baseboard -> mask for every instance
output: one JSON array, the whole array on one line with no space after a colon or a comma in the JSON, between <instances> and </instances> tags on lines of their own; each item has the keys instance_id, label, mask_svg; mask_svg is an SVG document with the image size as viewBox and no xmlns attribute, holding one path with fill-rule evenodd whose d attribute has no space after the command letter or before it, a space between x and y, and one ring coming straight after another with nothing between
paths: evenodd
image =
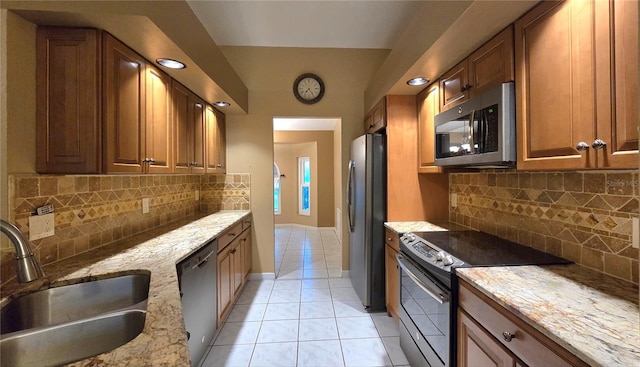
<instances>
[{"instance_id":1,"label":"baseboard","mask_svg":"<svg viewBox=\"0 0 640 367\"><path fill-rule=\"evenodd\" d=\"M350 277L349 272L349 270L343 270L342 273L342 278L348 278Z\"/></svg>"},{"instance_id":2,"label":"baseboard","mask_svg":"<svg viewBox=\"0 0 640 367\"><path fill-rule=\"evenodd\" d=\"M277 228L282 227L292 227L308 229L323 230L331 230L336 231L336 227L317 227L292 223L281 223L279 224L275 224L276 229Z\"/></svg>"},{"instance_id":3,"label":"baseboard","mask_svg":"<svg viewBox=\"0 0 640 367\"><path fill-rule=\"evenodd\" d=\"M250 273L248 279L251 280L275 280L275 274L274 272L270 272L268 273Z\"/></svg>"}]
</instances>

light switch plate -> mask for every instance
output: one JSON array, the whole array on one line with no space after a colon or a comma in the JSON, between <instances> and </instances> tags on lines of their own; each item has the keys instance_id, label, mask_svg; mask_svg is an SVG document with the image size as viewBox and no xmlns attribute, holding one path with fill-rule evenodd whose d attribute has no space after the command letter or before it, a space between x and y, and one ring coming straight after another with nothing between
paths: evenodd
<instances>
[{"instance_id":1,"label":"light switch plate","mask_svg":"<svg viewBox=\"0 0 640 367\"><path fill-rule=\"evenodd\" d=\"M53 236L55 233L55 222L54 213L51 213L43 215L37 215L29 217L29 238L31 241L47 237Z\"/></svg>"},{"instance_id":2,"label":"light switch plate","mask_svg":"<svg viewBox=\"0 0 640 367\"><path fill-rule=\"evenodd\" d=\"M195 190L195 201L199 201L200 199L200 192L199 190Z\"/></svg>"},{"instance_id":3,"label":"light switch plate","mask_svg":"<svg viewBox=\"0 0 640 367\"><path fill-rule=\"evenodd\" d=\"M457 206L457 195L456 193L452 193L450 197L450 203L451 207L456 208Z\"/></svg>"},{"instance_id":4,"label":"light switch plate","mask_svg":"<svg viewBox=\"0 0 640 367\"><path fill-rule=\"evenodd\" d=\"M144 214L148 214L150 210L149 205L149 198L143 198L142 201L142 213Z\"/></svg>"},{"instance_id":5,"label":"light switch plate","mask_svg":"<svg viewBox=\"0 0 640 367\"><path fill-rule=\"evenodd\" d=\"M632 220L632 247L636 248L640 248L640 237L639 239L640 233L640 222L638 217L633 217Z\"/></svg>"}]
</instances>

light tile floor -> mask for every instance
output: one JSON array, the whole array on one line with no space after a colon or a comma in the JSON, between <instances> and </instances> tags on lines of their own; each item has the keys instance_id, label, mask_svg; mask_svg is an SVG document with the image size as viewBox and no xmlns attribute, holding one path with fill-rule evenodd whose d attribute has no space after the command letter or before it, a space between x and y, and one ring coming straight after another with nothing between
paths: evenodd
<instances>
[{"instance_id":1,"label":"light tile floor","mask_svg":"<svg viewBox=\"0 0 640 367\"><path fill-rule=\"evenodd\" d=\"M276 228L276 269L280 270L277 280L249 280L215 340L201 366L205 367L224 366L298 366L321 367L356 366L360 367L379 366L409 366L408 362L399 345L398 327L395 321L384 313L366 313L348 278L341 278L341 248L333 230L287 227Z\"/></svg>"}]
</instances>

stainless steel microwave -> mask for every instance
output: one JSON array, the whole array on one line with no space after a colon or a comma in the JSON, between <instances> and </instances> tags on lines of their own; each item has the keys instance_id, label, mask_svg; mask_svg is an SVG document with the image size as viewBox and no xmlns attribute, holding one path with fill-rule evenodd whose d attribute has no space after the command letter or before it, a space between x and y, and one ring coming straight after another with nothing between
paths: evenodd
<instances>
[{"instance_id":1,"label":"stainless steel microwave","mask_svg":"<svg viewBox=\"0 0 640 367\"><path fill-rule=\"evenodd\" d=\"M435 165L440 166L471 166L514 167L516 162L515 106L514 83L510 82L500 85L486 92L435 116Z\"/></svg>"}]
</instances>

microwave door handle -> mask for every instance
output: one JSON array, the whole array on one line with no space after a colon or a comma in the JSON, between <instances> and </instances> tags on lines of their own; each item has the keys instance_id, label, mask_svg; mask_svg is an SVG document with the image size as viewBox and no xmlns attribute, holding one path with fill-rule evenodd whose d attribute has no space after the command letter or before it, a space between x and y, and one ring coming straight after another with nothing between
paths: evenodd
<instances>
[{"instance_id":1,"label":"microwave door handle","mask_svg":"<svg viewBox=\"0 0 640 367\"><path fill-rule=\"evenodd\" d=\"M479 147L479 149L478 149L480 153L485 153L485 150L488 133L488 128L486 118L485 110L483 109L478 112L480 113L478 121L479 121L479 130L480 134L479 135L480 139L478 143Z\"/></svg>"},{"instance_id":2,"label":"microwave door handle","mask_svg":"<svg viewBox=\"0 0 640 367\"><path fill-rule=\"evenodd\" d=\"M400 266L414 283L419 287L440 304L442 305L448 302L448 297L434 290L422 281L406 266L402 257L400 254L396 254L396 260Z\"/></svg>"},{"instance_id":3,"label":"microwave door handle","mask_svg":"<svg viewBox=\"0 0 640 367\"><path fill-rule=\"evenodd\" d=\"M473 132L474 134L474 128L475 110L472 110L470 115L469 126L469 146L470 154L475 154L474 143Z\"/></svg>"}]
</instances>

